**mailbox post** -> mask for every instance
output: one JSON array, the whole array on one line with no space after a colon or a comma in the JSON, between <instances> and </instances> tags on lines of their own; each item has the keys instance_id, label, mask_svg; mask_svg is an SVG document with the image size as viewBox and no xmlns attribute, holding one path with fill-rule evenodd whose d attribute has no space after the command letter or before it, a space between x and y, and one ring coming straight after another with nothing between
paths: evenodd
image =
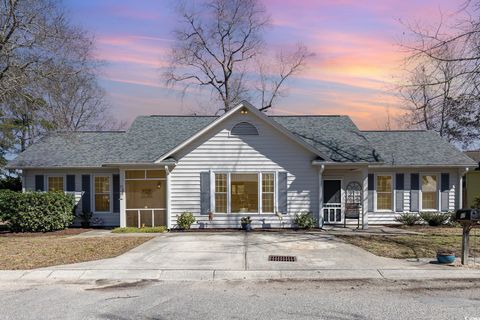
<instances>
[{"instance_id":1,"label":"mailbox post","mask_svg":"<svg viewBox=\"0 0 480 320\"><path fill-rule=\"evenodd\" d=\"M476 226L480 226L480 209L463 209L456 212L455 218L462 226L462 252L461 261L462 265L468 264L469 242L469 238L471 229Z\"/></svg>"}]
</instances>

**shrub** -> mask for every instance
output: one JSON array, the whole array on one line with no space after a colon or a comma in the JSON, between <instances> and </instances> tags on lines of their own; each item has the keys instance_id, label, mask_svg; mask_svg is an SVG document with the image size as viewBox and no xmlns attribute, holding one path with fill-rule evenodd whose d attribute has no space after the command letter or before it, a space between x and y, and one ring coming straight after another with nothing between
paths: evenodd
<instances>
[{"instance_id":1,"label":"shrub","mask_svg":"<svg viewBox=\"0 0 480 320\"><path fill-rule=\"evenodd\" d=\"M420 216L422 220L426 222L429 226L438 226L446 224L446 222L450 219L450 215L449 213L435 212L420 212Z\"/></svg>"},{"instance_id":2,"label":"shrub","mask_svg":"<svg viewBox=\"0 0 480 320\"><path fill-rule=\"evenodd\" d=\"M241 220L241 224L251 224L252 222L251 217L249 216L245 217L242 217Z\"/></svg>"},{"instance_id":3,"label":"shrub","mask_svg":"<svg viewBox=\"0 0 480 320\"><path fill-rule=\"evenodd\" d=\"M45 232L64 229L72 223L74 216L73 212L75 205L74 196L58 192L30 192L22 193L4 190L0 192L0 210L2 218L7 224L8 228L12 231L17 232Z\"/></svg>"},{"instance_id":4,"label":"shrub","mask_svg":"<svg viewBox=\"0 0 480 320\"><path fill-rule=\"evenodd\" d=\"M167 231L167 228L164 226L161 226L157 227L148 227L140 228L130 227L120 228L116 228L112 230L112 233L163 233Z\"/></svg>"},{"instance_id":5,"label":"shrub","mask_svg":"<svg viewBox=\"0 0 480 320\"><path fill-rule=\"evenodd\" d=\"M473 208L480 209L480 197L476 197L473 202Z\"/></svg>"},{"instance_id":6,"label":"shrub","mask_svg":"<svg viewBox=\"0 0 480 320\"><path fill-rule=\"evenodd\" d=\"M183 212L179 217L177 214L177 224L181 230L186 230L190 229L191 226L196 220L192 213L190 212Z\"/></svg>"},{"instance_id":7,"label":"shrub","mask_svg":"<svg viewBox=\"0 0 480 320\"><path fill-rule=\"evenodd\" d=\"M403 225L412 226L418 223L421 219L419 215L415 213L408 212L404 212L402 213L401 213L397 216L395 218L396 221L403 224Z\"/></svg>"},{"instance_id":8,"label":"shrub","mask_svg":"<svg viewBox=\"0 0 480 320\"><path fill-rule=\"evenodd\" d=\"M307 229L314 228L316 225L316 220L313 216L311 212L302 212L299 214L295 214L294 220L294 224L299 228L302 229Z\"/></svg>"},{"instance_id":9,"label":"shrub","mask_svg":"<svg viewBox=\"0 0 480 320\"><path fill-rule=\"evenodd\" d=\"M11 176L4 176L0 178L0 189L3 189L15 191L21 191L22 189L22 182L20 177L16 176L15 177Z\"/></svg>"}]
</instances>

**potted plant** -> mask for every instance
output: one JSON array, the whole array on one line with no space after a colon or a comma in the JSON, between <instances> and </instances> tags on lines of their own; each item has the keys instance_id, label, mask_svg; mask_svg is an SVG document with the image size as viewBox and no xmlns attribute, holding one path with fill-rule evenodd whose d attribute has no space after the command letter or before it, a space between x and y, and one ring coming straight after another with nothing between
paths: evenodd
<instances>
[{"instance_id":1,"label":"potted plant","mask_svg":"<svg viewBox=\"0 0 480 320\"><path fill-rule=\"evenodd\" d=\"M251 231L252 229L251 223L252 221L250 217L251 216L246 216L248 217L242 217L241 220L241 226L243 230L247 231Z\"/></svg>"},{"instance_id":2,"label":"potted plant","mask_svg":"<svg viewBox=\"0 0 480 320\"><path fill-rule=\"evenodd\" d=\"M437 251L437 259L438 263L443 264L449 264L454 262L455 260L455 255L454 251L447 249L440 249L438 250Z\"/></svg>"},{"instance_id":3,"label":"potted plant","mask_svg":"<svg viewBox=\"0 0 480 320\"><path fill-rule=\"evenodd\" d=\"M86 228L90 227L91 217L92 219L93 214L92 212L82 211L82 212L77 215L77 216L80 220L81 226L82 228Z\"/></svg>"}]
</instances>

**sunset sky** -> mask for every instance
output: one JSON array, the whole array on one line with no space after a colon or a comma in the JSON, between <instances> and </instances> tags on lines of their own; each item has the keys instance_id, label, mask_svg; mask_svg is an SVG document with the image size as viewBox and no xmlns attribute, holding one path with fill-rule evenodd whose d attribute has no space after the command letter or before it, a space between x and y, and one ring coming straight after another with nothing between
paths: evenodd
<instances>
[{"instance_id":1,"label":"sunset sky","mask_svg":"<svg viewBox=\"0 0 480 320\"><path fill-rule=\"evenodd\" d=\"M388 108L393 116L401 113L401 107L392 89L400 72L399 67L402 55L398 46L405 28L400 21L411 22L418 20L432 24L439 20L440 12L447 15L455 11L465 0L263 0L272 19L272 24L265 36L265 40L275 51L302 41L315 55L309 62L307 70L290 81L288 96L279 101L272 113L279 114L348 114L363 129L383 129ZM187 114L198 108L199 94L191 94L182 100L176 91L165 88L160 77L172 39L172 30L176 23L173 0L65 0L65 4L75 23L95 34L97 45L97 57L105 62L100 81L107 93L108 104L117 118L131 122L135 116L147 114Z\"/></svg>"}]
</instances>

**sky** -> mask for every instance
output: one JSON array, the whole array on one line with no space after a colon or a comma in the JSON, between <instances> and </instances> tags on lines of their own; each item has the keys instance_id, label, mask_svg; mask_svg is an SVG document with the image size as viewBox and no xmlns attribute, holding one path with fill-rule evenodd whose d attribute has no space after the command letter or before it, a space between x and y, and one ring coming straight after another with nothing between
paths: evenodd
<instances>
[{"instance_id":1,"label":"sky","mask_svg":"<svg viewBox=\"0 0 480 320\"><path fill-rule=\"evenodd\" d=\"M265 40L272 49L287 48L298 42L305 44L314 55L308 62L307 68L300 74L289 80L287 96L278 101L271 113L280 115L303 114L336 114L349 115L361 129L384 129L388 113L393 119L403 113L402 105L395 92L395 84L399 82L403 54L398 44L402 41L406 29L405 24L417 21L433 25L439 21L440 14L447 15L455 11L465 0L262 0L271 18L271 25L265 33ZM138 115L161 114L189 114L205 105L202 95L195 91L182 98L178 91L166 87L161 80L161 68L165 68L169 49L172 44L172 31L178 22L174 12L174 0L65 0L64 4L73 22L94 34L96 41L96 57L104 62L100 75L100 84L106 91L106 99L113 115L119 120L129 123Z\"/></svg>"}]
</instances>

